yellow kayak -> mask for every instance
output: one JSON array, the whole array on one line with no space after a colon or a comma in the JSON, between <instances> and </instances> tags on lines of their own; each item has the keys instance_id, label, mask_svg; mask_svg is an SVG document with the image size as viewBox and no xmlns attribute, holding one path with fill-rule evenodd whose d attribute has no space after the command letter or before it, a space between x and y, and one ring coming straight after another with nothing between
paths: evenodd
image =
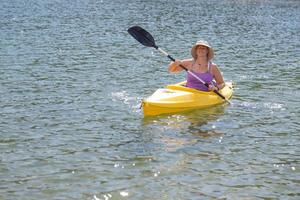
<instances>
[{"instance_id":1,"label":"yellow kayak","mask_svg":"<svg viewBox=\"0 0 300 200\"><path fill-rule=\"evenodd\" d=\"M224 103L224 100L218 96L218 95L211 91L210 92L202 91L191 88L185 87L186 81L175 84L169 85L165 88L157 89L151 96L147 98L142 101L142 105L144 116L159 115L159 114L179 112L182 111L194 109L198 109L210 107L219 104ZM226 82L225 87L219 91L226 99L230 99L233 95L233 91L232 82Z\"/></svg>"}]
</instances>

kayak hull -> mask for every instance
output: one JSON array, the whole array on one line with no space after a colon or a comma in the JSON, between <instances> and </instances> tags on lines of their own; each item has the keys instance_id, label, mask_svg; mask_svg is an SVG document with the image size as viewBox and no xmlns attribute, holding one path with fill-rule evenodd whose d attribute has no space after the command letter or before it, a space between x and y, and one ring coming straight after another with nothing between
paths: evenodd
<instances>
[{"instance_id":1,"label":"kayak hull","mask_svg":"<svg viewBox=\"0 0 300 200\"><path fill-rule=\"evenodd\" d=\"M165 88L156 90L151 96L147 98L142 101L142 105L144 116L150 116L171 113L179 112L188 110L205 108L213 106L224 103L224 100L217 95L213 92L200 91L192 88L185 87L186 81L175 84L169 85ZM233 88L231 82L226 82L225 87L219 91L226 99L230 99L233 94Z\"/></svg>"}]
</instances>

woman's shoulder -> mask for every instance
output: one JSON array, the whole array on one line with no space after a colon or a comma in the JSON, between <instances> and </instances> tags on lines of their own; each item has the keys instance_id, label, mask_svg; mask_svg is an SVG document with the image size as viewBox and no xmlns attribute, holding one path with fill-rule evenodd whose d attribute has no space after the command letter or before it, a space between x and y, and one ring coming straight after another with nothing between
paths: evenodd
<instances>
[{"instance_id":1,"label":"woman's shoulder","mask_svg":"<svg viewBox=\"0 0 300 200\"><path fill-rule=\"evenodd\" d=\"M216 71L220 70L218 68L218 65L215 63L211 62L210 71L213 75L214 73L215 75Z\"/></svg>"},{"instance_id":2,"label":"woman's shoulder","mask_svg":"<svg viewBox=\"0 0 300 200\"><path fill-rule=\"evenodd\" d=\"M218 69L218 65L215 63L211 62L211 69L214 70Z\"/></svg>"},{"instance_id":3,"label":"woman's shoulder","mask_svg":"<svg viewBox=\"0 0 300 200\"><path fill-rule=\"evenodd\" d=\"M216 67L217 67L217 64L211 61L210 60L211 66Z\"/></svg>"}]
</instances>

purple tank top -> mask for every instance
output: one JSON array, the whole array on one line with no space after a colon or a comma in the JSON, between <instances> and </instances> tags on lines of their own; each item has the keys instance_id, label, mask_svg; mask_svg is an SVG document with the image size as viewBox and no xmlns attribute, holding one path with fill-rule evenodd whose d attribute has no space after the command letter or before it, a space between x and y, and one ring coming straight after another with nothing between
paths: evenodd
<instances>
[{"instance_id":1,"label":"purple tank top","mask_svg":"<svg viewBox=\"0 0 300 200\"><path fill-rule=\"evenodd\" d=\"M208 91L208 88L198 80L189 73L187 73L187 82L186 86L192 88L204 91ZM195 74L195 75L201 79L206 83L207 83L211 84L213 80L213 75L210 73L211 63L210 61L208 64L208 71L204 73L200 73L191 71Z\"/></svg>"}]
</instances>

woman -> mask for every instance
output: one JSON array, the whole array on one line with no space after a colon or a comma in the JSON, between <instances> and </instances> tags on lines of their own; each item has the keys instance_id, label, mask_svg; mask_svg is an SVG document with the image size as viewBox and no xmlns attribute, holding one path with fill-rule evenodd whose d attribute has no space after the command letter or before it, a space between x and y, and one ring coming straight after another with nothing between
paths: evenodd
<instances>
[{"instance_id":1,"label":"woman","mask_svg":"<svg viewBox=\"0 0 300 200\"><path fill-rule=\"evenodd\" d=\"M178 72L183 70L179 65L181 64L194 74L205 82L209 84L208 88L195 77L189 73L187 75L187 82L186 86L192 88L204 91L219 90L225 86L223 78L219 69L216 64L212 63L212 60L214 56L214 51L212 47L205 41L199 41L192 47L191 52L192 58L188 59L180 60L175 60L175 62L171 62L168 67L170 72Z\"/></svg>"}]
</instances>

